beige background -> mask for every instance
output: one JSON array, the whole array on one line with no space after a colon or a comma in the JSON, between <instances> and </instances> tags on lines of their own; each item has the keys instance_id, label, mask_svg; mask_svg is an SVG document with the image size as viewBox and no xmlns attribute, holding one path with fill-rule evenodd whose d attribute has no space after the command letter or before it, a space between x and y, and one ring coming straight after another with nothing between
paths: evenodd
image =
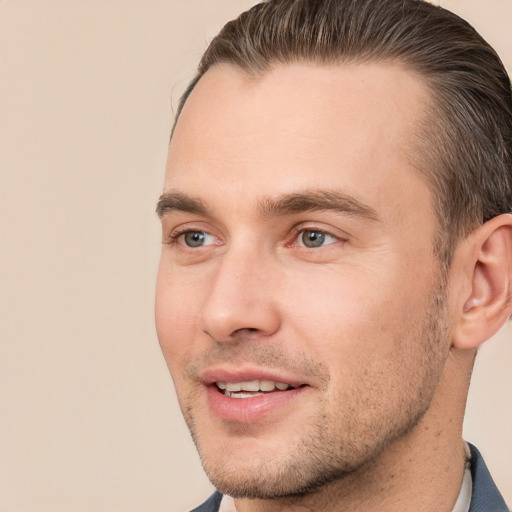
<instances>
[{"instance_id":1,"label":"beige background","mask_svg":"<svg viewBox=\"0 0 512 512\"><path fill-rule=\"evenodd\" d=\"M161 186L173 105L185 86L206 43L223 22L254 2L245 0L0 0L0 163L0 284L0 512L87 512L185 511L211 492L176 406L171 383L157 344L153 323L153 288L159 249L159 227L153 211ZM472 387L465 436L479 445L510 503L512 499L511 457L512 453L512 332L510 326L481 353ZM474 23L502 55L508 69L512 69L512 0L447 0L442 2Z\"/></svg>"}]
</instances>

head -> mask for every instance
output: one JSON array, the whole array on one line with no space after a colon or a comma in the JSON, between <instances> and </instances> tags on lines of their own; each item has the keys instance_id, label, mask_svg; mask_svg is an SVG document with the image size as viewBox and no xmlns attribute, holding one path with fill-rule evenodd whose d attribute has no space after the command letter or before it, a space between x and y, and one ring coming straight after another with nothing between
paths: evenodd
<instances>
[{"instance_id":1,"label":"head","mask_svg":"<svg viewBox=\"0 0 512 512\"><path fill-rule=\"evenodd\" d=\"M417 432L460 430L468 379L455 379L453 349L469 351L500 326L510 311L510 288L496 283L510 278L511 264L496 255L511 253L512 157L512 104L510 83L496 54L467 23L440 8L415 0L282 0L260 4L224 27L203 56L198 74L181 101L171 143L163 196L159 204L164 240L157 287L157 327L159 339L176 386L180 404L211 480L223 491L239 497L264 498L299 496L377 468L389 453L403 453L403 446L426 445ZM455 427L444 424L449 411L456 411ZM487 323L479 330L473 325L485 316Z\"/></svg>"}]
</instances>

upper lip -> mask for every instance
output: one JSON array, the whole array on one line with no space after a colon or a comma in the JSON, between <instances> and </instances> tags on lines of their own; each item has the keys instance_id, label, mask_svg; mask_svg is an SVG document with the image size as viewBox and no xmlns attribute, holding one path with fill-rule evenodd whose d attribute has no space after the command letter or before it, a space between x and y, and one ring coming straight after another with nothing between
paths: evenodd
<instances>
[{"instance_id":1,"label":"upper lip","mask_svg":"<svg viewBox=\"0 0 512 512\"><path fill-rule=\"evenodd\" d=\"M296 376L291 376L286 372L282 372L276 369L242 368L219 367L210 367L205 369L199 373L199 380L205 385L211 385L217 382L229 382L233 383L242 382L248 382L257 380L261 380L285 383L293 387L298 387L307 384L306 380Z\"/></svg>"}]
</instances>

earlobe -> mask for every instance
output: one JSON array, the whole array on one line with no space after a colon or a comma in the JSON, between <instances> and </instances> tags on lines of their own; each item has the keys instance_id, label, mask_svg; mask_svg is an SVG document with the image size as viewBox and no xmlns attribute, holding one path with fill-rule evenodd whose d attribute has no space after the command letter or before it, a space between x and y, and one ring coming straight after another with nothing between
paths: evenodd
<instances>
[{"instance_id":1,"label":"earlobe","mask_svg":"<svg viewBox=\"0 0 512 512\"><path fill-rule=\"evenodd\" d=\"M462 298L457 323L453 332L452 345L457 348L466 349L474 349L490 338L499 330L509 317L512 312L512 214L504 214L490 220L475 231L469 239L470 248L465 253L463 257L467 259L465 263L470 281L469 292Z\"/></svg>"}]
</instances>

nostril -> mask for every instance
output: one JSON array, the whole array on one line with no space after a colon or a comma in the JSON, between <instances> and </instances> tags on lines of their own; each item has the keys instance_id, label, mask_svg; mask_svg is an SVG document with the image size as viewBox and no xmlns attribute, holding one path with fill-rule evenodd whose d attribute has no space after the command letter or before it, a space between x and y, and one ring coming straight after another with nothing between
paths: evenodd
<instances>
[{"instance_id":1,"label":"nostril","mask_svg":"<svg viewBox=\"0 0 512 512\"><path fill-rule=\"evenodd\" d=\"M197 329L217 342L236 342L246 337L267 336L274 334L280 328L280 317L277 309L271 301L262 300L246 302L242 297L223 297L221 291L216 294L212 293L207 297L196 318Z\"/></svg>"},{"instance_id":2,"label":"nostril","mask_svg":"<svg viewBox=\"0 0 512 512\"><path fill-rule=\"evenodd\" d=\"M260 332L260 329L256 328L248 327L244 327L239 329L238 329L232 333L231 332L231 337L242 336L249 334L249 333L252 334Z\"/></svg>"}]
</instances>

